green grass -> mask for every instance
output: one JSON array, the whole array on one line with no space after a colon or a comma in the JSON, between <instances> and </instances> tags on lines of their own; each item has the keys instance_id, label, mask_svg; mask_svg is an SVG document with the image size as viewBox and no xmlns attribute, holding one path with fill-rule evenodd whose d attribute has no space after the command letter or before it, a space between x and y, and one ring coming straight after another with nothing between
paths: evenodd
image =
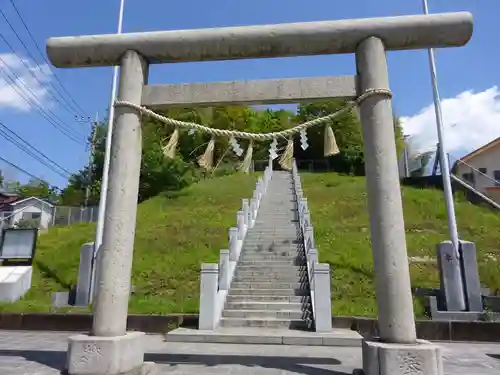
<instances>
[{"instance_id":1,"label":"green grass","mask_svg":"<svg viewBox=\"0 0 500 375\"><path fill-rule=\"evenodd\" d=\"M141 204L139 208L134 257L133 283L137 286L130 302L130 313L166 314L198 311L199 298L199 270L201 262L217 262L219 250L227 247L227 229L235 224L235 214L241 205L241 198L250 198L257 176L234 175L204 181L175 194L161 195ZM364 178L324 174L302 174L303 188L308 200L315 229L315 238L321 261L330 263L332 271L332 298L333 314L341 315L375 316L376 312L375 296ZM49 293L66 289L76 282L80 245L93 240L95 225L80 225L66 228L56 228L40 236L34 270L32 288L24 299L14 304L0 305L0 311L51 311ZM447 237L447 224L442 191L404 188L403 193L406 230L409 256L435 255L435 245ZM500 289L498 274L498 263L490 260L491 255L500 259L500 215L468 203L460 197L456 197L456 210L461 238L476 242L482 284L494 290ZM413 286L429 287L438 285L438 275L435 265L410 265ZM423 309L419 301L415 300L416 315L422 316Z\"/></svg>"}]
</instances>

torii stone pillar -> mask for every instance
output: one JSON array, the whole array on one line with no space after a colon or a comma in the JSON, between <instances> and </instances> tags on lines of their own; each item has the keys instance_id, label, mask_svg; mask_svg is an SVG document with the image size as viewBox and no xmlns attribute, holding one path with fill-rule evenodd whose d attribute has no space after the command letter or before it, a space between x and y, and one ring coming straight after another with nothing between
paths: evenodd
<instances>
[{"instance_id":1,"label":"torii stone pillar","mask_svg":"<svg viewBox=\"0 0 500 375\"><path fill-rule=\"evenodd\" d=\"M127 332L128 303L130 294L131 278L141 160L142 143L141 128L141 115L134 109L121 107L116 109L110 161L108 196L104 221L103 241L99 250L98 282L94 308L93 323L91 335L81 335L70 337L68 347L67 368L68 374L121 374L136 370L144 365L144 352L142 348L143 332ZM148 65L145 59L133 50L127 50L121 59L118 99L140 104L143 86L147 83ZM150 369L149 365L140 371L145 374Z\"/></svg>"},{"instance_id":2,"label":"torii stone pillar","mask_svg":"<svg viewBox=\"0 0 500 375\"><path fill-rule=\"evenodd\" d=\"M176 103L210 105L236 102L254 102L266 97L267 102L297 98L317 99L342 95L349 97L357 79L359 95L367 89L388 89L388 77L384 51L459 46L466 44L472 35L472 17L468 12L442 14L240 27L54 38L47 42L47 54L56 67L108 66L121 64L119 98L139 104ZM418 374L442 375L442 368L439 347L416 339L402 209L390 98L376 95L363 102L360 109L365 151L371 238L374 256L380 338L363 341L363 367L366 375ZM125 333L132 259L141 148L139 115L134 110L119 108L117 114L113 143L101 267L92 335L81 335L71 338L68 352L69 374L117 375L139 370L143 363L142 333ZM296 92L284 96L277 81L268 81L257 85L241 83L216 83L180 88L143 86L146 79L146 63L168 63L327 54L356 53L358 77L335 79L319 88L316 79L288 82L286 87L297 87ZM331 82L344 83L341 89L332 89ZM243 93L233 87L243 87Z\"/></svg>"}]
</instances>

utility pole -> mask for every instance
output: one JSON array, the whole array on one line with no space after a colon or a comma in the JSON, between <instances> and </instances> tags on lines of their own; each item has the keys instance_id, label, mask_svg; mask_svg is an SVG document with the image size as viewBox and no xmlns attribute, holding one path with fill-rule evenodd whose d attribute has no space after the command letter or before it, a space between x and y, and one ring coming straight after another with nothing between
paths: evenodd
<instances>
[{"instance_id":1,"label":"utility pole","mask_svg":"<svg viewBox=\"0 0 500 375\"><path fill-rule=\"evenodd\" d=\"M95 120L92 124L91 133L91 141L89 157L88 173L85 200L85 207L88 207L88 203L90 196L91 187L92 181L93 176L92 176L95 151L95 144L97 132L97 127L99 119L98 111L96 113Z\"/></svg>"},{"instance_id":2,"label":"utility pole","mask_svg":"<svg viewBox=\"0 0 500 375\"><path fill-rule=\"evenodd\" d=\"M89 156L87 176L85 197L84 206L88 208L88 202L90 197L90 193L92 180L92 169L94 158L95 149L96 131L97 126L99 119L98 111L96 113L95 120L92 120L89 116L86 120L83 117L79 118L75 115L75 121L81 123L90 123L91 127L91 132L89 150Z\"/></svg>"}]
</instances>

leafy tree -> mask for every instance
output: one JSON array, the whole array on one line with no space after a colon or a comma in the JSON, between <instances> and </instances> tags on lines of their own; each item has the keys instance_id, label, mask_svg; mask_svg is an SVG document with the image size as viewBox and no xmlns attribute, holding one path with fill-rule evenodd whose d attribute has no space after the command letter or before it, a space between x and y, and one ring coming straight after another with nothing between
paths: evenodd
<instances>
[{"instance_id":1,"label":"leafy tree","mask_svg":"<svg viewBox=\"0 0 500 375\"><path fill-rule=\"evenodd\" d=\"M141 174L139 189L139 201L144 200L166 190L178 190L207 175L214 175L198 168L197 160L212 137L200 131L190 135L182 128L179 140L175 160L164 158L162 147L166 144L174 129L155 119L144 117L142 129L143 140ZM345 102L336 100L319 103L303 104L298 107L298 114L283 110L257 110L248 106L233 106L206 108L170 108L161 112L165 116L179 120L204 124L211 127L261 133L283 130L303 122L332 113L344 107ZM359 120L355 111L351 111L331 121L341 153L329 158L330 163L337 172L360 174L364 173L364 164L362 142ZM106 127L104 123L98 125L93 150L93 164L84 168L70 178L68 186L61 193L62 204L77 205L84 203L86 186L90 186L90 204L96 204L99 200L101 178L103 171L105 145ZM214 163L220 163L216 174L232 173L241 161L229 147L228 140L224 137L216 137L216 144L214 154ZM323 159L324 138L324 126L319 126L308 131L310 148L304 151L296 144L295 155L296 159ZM268 155L269 142L254 142L253 160L266 160ZM240 144L243 149L248 148L248 141L240 139ZM400 128L395 116L396 132L399 140ZM286 140L278 140L282 148Z\"/></svg>"},{"instance_id":2,"label":"leafy tree","mask_svg":"<svg viewBox=\"0 0 500 375\"><path fill-rule=\"evenodd\" d=\"M328 124L332 127L340 153L336 155L329 157L329 163L331 168L340 173L364 174L363 144L360 123L355 110L351 110L329 121ZM295 119L295 123L301 123L331 114L340 110L347 104L343 101L339 100L332 100L328 101L304 104L299 105L297 115ZM315 160L324 158L324 133L325 125L308 129L308 140L309 148L304 151L300 148L300 144L296 144L295 153L297 159L311 159Z\"/></svg>"},{"instance_id":3,"label":"leafy tree","mask_svg":"<svg viewBox=\"0 0 500 375\"><path fill-rule=\"evenodd\" d=\"M35 197L43 199L54 202L57 202L59 193L56 187L50 186L47 182L36 179L32 179L26 184L21 184L17 181L17 186L13 191L24 197Z\"/></svg>"}]
</instances>

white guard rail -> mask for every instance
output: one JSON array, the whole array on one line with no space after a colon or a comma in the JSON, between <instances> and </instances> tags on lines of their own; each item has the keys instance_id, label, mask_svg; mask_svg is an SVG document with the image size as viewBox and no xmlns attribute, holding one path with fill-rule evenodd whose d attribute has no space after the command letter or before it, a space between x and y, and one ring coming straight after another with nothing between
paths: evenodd
<instances>
[{"instance_id":1,"label":"white guard rail","mask_svg":"<svg viewBox=\"0 0 500 375\"><path fill-rule=\"evenodd\" d=\"M329 264L322 264L318 263L318 254L315 247L313 226L312 228L310 213L308 207L307 200L303 195L302 187L295 160L293 160L292 168L292 172L294 188L297 204L298 214L298 218L304 241L304 248L306 259L308 277L310 288L311 301L315 326L317 332L326 332L331 331L332 327L331 298L330 283L330 269Z\"/></svg>"},{"instance_id":2,"label":"white guard rail","mask_svg":"<svg viewBox=\"0 0 500 375\"><path fill-rule=\"evenodd\" d=\"M255 222L260 204L272 176L272 160L265 169L263 177L259 178L254 191L252 199L242 199L242 209L237 212L237 227L229 228L229 249L220 250L220 257L219 264L209 264L205 263L201 266L200 289L200 303L199 326L199 330L213 330L218 326L226 300L227 295L230 288L233 277L247 231L253 227Z\"/></svg>"}]
</instances>

